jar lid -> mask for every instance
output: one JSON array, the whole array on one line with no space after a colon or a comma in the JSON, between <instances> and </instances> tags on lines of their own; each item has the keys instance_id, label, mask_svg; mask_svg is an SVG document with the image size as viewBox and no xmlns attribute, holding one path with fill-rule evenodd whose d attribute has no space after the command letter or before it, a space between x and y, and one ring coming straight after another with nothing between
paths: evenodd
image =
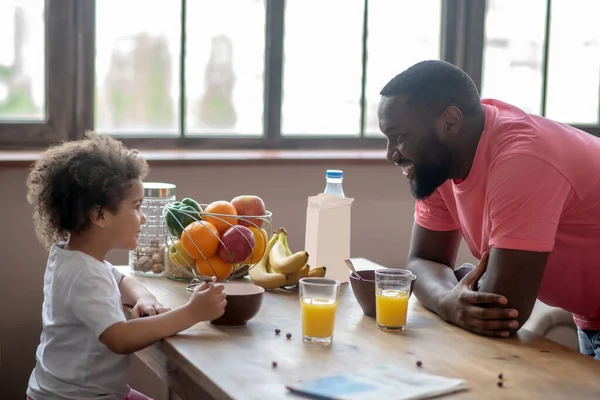
<instances>
[{"instance_id":1,"label":"jar lid","mask_svg":"<svg viewBox=\"0 0 600 400\"><path fill-rule=\"evenodd\" d=\"M160 198L164 198L168 197L175 196L175 191L176 185L168 183L150 182L143 182L144 190L144 196L147 197Z\"/></svg>"}]
</instances>

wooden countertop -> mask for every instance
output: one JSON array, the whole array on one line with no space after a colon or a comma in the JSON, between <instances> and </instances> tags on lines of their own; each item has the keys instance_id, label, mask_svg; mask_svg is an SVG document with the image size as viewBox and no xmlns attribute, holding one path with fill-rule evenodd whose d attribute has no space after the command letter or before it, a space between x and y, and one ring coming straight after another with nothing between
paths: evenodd
<instances>
[{"instance_id":1,"label":"wooden countertop","mask_svg":"<svg viewBox=\"0 0 600 400\"><path fill-rule=\"evenodd\" d=\"M422 307L414 295L410 301L407 331L398 335L377 330L374 319L364 316L348 284L343 284L336 318L333 344L329 349L302 343L300 310L297 291L278 290L266 292L259 314L244 327L220 327L201 322L180 334L157 343L142 357L163 379L175 379L181 382L168 382L171 387L184 386L185 379L168 377L153 364L162 357L171 365L177 365L192 381L211 397L217 399L290 399L299 397L290 394L283 386L295 380L321 376L384 363L395 363L402 367L415 368L419 359L424 372L466 379L470 390L442 397L450 399L600 399L600 362L522 329L515 338L495 339L477 336L443 322L440 318ZM162 303L174 308L185 303L189 297L184 284L163 278L133 276L146 285ZM359 270L378 266L363 259L352 259ZM496 387L499 372L504 375L503 388ZM275 328L282 329L279 337L274 334ZM292 333L292 339L286 339L286 333ZM277 361L277 368L272 367L272 361Z\"/></svg>"}]
</instances>

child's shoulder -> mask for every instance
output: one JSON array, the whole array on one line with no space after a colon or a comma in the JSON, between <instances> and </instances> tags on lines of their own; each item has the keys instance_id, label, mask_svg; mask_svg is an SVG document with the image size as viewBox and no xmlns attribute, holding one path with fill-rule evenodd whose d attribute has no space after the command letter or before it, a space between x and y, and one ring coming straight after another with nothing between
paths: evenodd
<instances>
[{"instance_id":1,"label":"child's shoulder","mask_svg":"<svg viewBox=\"0 0 600 400\"><path fill-rule=\"evenodd\" d=\"M53 271L57 275L64 277L81 278L91 278L110 277L109 272L111 267L110 264L101 262L86 254L80 251L66 250L63 244L56 244L51 248L48 260L48 269Z\"/></svg>"}]
</instances>

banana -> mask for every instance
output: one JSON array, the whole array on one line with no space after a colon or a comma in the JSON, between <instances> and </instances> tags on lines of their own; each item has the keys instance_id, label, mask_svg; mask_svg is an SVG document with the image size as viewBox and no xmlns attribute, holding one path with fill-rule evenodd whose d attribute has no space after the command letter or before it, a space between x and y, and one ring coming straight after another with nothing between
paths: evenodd
<instances>
[{"instance_id":1,"label":"banana","mask_svg":"<svg viewBox=\"0 0 600 400\"><path fill-rule=\"evenodd\" d=\"M326 267L324 266L318 266L320 267L316 267L310 270L308 274L308 277L325 277L326 273Z\"/></svg>"},{"instance_id":2,"label":"banana","mask_svg":"<svg viewBox=\"0 0 600 400\"><path fill-rule=\"evenodd\" d=\"M309 255L305 250L292 253L287 242L287 232L283 227L276 230L276 234L278 234L278 239L271 249L269 257L270 263L274 271L286 275L290 275L296 272L307 264Z\"/></svg>"},{"instance_id":3,"label":"banana","mask_svg":"<svg viewBox=\"0 0 600 400\"><path fill-rule=\"evenodd\" d=\"M275 233L268 243L262 258L253 266L249 270L248 274L252 283L267 289L274 289L285 285L286 280L286 276L283 274L275 272L269 272L268 267L270 250L277 241L279 234Z\"/></svg>"},{"instance_id":4,"label":"banana","mask_svg":"<svg viewBox=\"0 0 600 400\"><path fill-rule=\"evenodd\" d=\"M301 278L307 277L310 270L310 266L307 264L294 273L290 275L286 275L286 281L285 286L291 286L298 285Z\"/></svg>"},{"instance_id":5,"label":"banana","mask_svg":"<svg viewBox=\"0 0 600 400\"><path fill-rule=\"evenodd\" d=\"M233 266L234 271L236 271L241 268L245 266L246 265L248 264L240 263L234 263Z\"/></svg>"}]
</instances>

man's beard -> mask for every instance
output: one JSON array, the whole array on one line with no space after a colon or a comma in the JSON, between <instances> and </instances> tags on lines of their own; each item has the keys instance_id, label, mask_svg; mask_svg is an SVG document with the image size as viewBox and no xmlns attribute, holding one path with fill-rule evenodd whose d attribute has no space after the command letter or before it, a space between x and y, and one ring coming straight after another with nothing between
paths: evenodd
<instances>
[{"instance_id":1,"label":"man's beard","mask_svg":"<svg viewBox=\"0 0 600 400\"><path fill-rule=\"evenodd\" d=\"M430 196L433 192L449 178L449 169L444 164L440 163L441 164L433 165L415 164L413 168L415 171L413 180L409 180L410 189L413 195L418 200L423 200Z\"/></svg>"},{"instance_id":2,"label":"man's beard","mask_svg":"<svg viewBox=\"0 0 600 400\"><path fill-rule=\"evenodd\" d=\"M436 136L433 132L431 138L420 153L419 160L427 160L427 162L418 163L413 164L414 172L413 179L409 181L409 186L414 197L418 200L423 200L430 196L437 188L450 178L452 161L452 154L449 148L444 145Z\"/></svg>"}]
</instances>

